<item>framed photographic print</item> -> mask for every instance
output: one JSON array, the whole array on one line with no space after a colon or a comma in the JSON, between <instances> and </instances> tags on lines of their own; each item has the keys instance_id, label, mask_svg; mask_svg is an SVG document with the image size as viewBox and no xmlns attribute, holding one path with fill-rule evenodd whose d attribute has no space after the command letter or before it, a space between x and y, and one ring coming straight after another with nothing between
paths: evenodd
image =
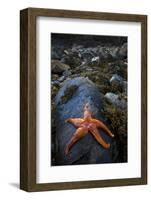
<instances>
[{"instance_id":1,"label":"framed photographic print","mask_svg":"<svg viewBox=\"0 0 151 200\"><path fill-rule=\"evenodd\" d=\"M20 108L20 188L26 191L37 191L71 189L116 186L147 184L147 16L143 15L110 13L79 11L46 9L34 8L28 8L20 11Z\"/></svg>"}]
</instances>

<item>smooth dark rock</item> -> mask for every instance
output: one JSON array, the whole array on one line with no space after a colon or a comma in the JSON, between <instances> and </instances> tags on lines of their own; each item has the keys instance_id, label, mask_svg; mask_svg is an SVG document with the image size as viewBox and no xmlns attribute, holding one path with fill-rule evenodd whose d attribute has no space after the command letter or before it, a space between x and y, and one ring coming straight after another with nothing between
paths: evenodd
<instances>
[{"instance_id":1,"label":"smooth dark rock","mask_svg":"<svg viewBox=\"0 0 151 200\"><path fill-rule=\"evenodd\" d=\"M111 143L110 149L105 149L97 142L93 136L89 133L84 137L74 144L69 154L65 155L65 148L74 133L76 129L73 125L65 122L66 119L72 117L72 118L83 117L83 108L86 103L89 103L89 108L94 118L99 119L106 123L106 120L102 113L103 104L102 99L103 97L98 90L94 84L87 78L79 77L66 81L63 86L59 91L55 99L56 109L56 154L55 152L56 158L55 165L65 165L84 164L107 163L111 163L116 162L116 157L117 159L118 152L115 140L110 137L105 133L101 130L99 130L101 135L107 143Z\"/></svg>"}]
</instances>

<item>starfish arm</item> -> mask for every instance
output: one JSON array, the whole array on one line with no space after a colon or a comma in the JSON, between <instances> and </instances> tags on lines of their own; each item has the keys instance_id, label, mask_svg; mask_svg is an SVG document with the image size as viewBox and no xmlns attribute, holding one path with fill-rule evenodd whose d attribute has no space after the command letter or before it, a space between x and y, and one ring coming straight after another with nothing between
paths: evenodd
<instances>
[{"instance_id":1,"label":"starfish arm","mask_svg":"<svg viewBox=\"0 0 151 200\"><path fill-rule=\"evenodd\" d=\"M99 144L101 144L104 148L108 149L110 146L110 144L108 144L104 141L99 133L98 129L96 127L92 127L91 129L90 127L90 131L95 138Z\"/></svg>"},{"instance_id":2,"label":"starfish arm","mask_svg":"<svg viewBox=\"0 0 151 200\"><path fill-rule=\"evenodd\" d=\"M93 119L93 121L96 125L98 128L102 128L106 133L108 133L109 136L114 137L114 133L113 135L112 133L107 127L104 123L96 119Z\"/></svg>"},{"instance_id":3,"label":"starfish arm","mask_svg":"<svg viewBox=\"0 0 151 200\"><path fill-rule=\"evenodd\" d=\"M88 108L88 104L87 103L84 107L84 120L91 119L91 114Z\"/></svg>"},{"instance_id":4,"label":"starfish arm","mask_svg":"<svg viewBox=\"0 0 151 200\"><path fill-rule=\"evenodd\" d=\"M65 150L65 154L67 155L73 145L74 144L81 138L85 136L88 132L88 129L84 127L79 127L76 131L71 139L67 145Z\"/></svg>"},{"instance_id":5,"label":"starfish arm","mask_svg":"<svg viewBox=\"0 0 151 200\"><path fill-rule=\"evenodd\" d=\"M80 126L83 121L83 119L79 118L69 118L66 120L64 121L72 124L76 127L80 127Z\"/></svg>"}]
</instances>

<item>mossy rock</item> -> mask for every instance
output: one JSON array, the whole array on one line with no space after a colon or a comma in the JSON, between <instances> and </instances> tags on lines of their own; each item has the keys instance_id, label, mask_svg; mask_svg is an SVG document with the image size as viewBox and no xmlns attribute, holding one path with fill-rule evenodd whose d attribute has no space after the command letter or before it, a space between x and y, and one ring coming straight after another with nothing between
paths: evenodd
<instances>
[{"instance_id":1,"label":"mossy rock","mask_svg":"<svg viewBox=\"0 0 151 200\"><path fill-rule=\"evenodd\" d=\"M71 99L75 91L78 87L75 85L73 85L68 88L66 90L64 94L65 95L61 97L61 102L59 103L63 104L67 103L67 101Z\"/></svg>"}]
</instances>

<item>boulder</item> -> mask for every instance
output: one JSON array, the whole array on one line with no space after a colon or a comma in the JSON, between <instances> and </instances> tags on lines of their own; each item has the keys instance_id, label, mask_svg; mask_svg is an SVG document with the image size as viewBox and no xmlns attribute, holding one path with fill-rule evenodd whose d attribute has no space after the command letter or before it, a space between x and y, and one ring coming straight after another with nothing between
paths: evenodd
<instances>
[{"instance_id":1,"label":"boulder","mask_svg":"<svg viewBox=\"0 0 151 200\"><path fill-rule=\"evenodd\" d=\"M52 73L58 74L62 74L62 73L70 68L69 65L63 63L58 60L51 60L51 69Z\"/></svg>"},{"instance_id":2,"label":"boulder","mask_svg":"<svg viewBox=\"0 0 151 200\"><path fill-rule=\"evenodd\" d=\"M66 70L63 72L63 76L67 77L71 75L72 74L71 71L67 70Z\"/></svg>"},{"instance_id":3,"label":"boulder","mask_svg":"<svg viewBox=\"0 0 151 200\"><path fill-rule=\"evenodd\" d=\"M125 58L123 59L127 58L127 43L124 43L121 47L118 53L120 58Z\"/></svg>"},{"instance_id":4,"label":"boulder","mask_svg":"<svg viewBox=\"0 0 151 200\"><path fill-rule=\"evenodd\" d=\"M119 47L113 46L114 47L110 47L110 53L113 59L116 60L118 59L118 55Z\"/></svg>"},{"instance_id":5,"label":"boulder","mask_svg":"<svg viewBox=\"0 0 151 200\"><path fill-rule=\"evenodd\" d=\"M118 107L122 109L125 109L127 107L127 103L124 99L120 100L119 99L119 95L115 94L111 92L107 92L109 93L106 93L104 97L108 100L107 101Z\"/></svg>"},{"instance_id":6,"label":"boulder","mask_svg":"<svg viewBox=\"0 0 151 200\"><path fill-rule=\"evenodd\" d=\"M95 65L93 64L98 65L100 63L100 59L99 56L95 56L97 57L93 57L91 60L91 64L92 64Z\"/></svg>"},{"instance_id":7,"label":"boulder","mask_svg":"<svg viewBox=\"0 0 151 200\"><path fill-rule=\"evenodd\" d=\"M120 76L116 74L113 74L110 80L111 90L111 92L116 93L123 92L124 88L123 90L124 87L123 86L123 78Z\"/></svg>"},{"instance_id":8,"label":"boulder","mask_svg":"<svg viewBox=\"0 0 151 200\"><path fill-rule=\"evenodd\" d=\"M99 56L101 60L103 60L110 59L108 60L112 59L112 56L110 52L110 49L106 47L100 47L99 52Z\"/></svg>"},{"instance_id":9,"label":"boulder","mask_svg":"<svg viewBox=\"0 0 151 200\"><path fill-rule=\"evenodd\" d=\"M119 84L122 84L123 80L124 79L120 76L116 74L113 74L113 75L110 80L110 83L117 82L119 82Z\"/></svg>"},{"instance_id":10,"label":"boulder","mask_svg":"<svg viewBox=\"0 0 151 200\"><path fill-rule=\"evenodd\" d=\"M60 82L62 82L65 78L65 76L61 76L58 80Z\"/></svg>"},{"instance_id":11,"label":"boulder","mask_svg":"<svg viewBox=\"0 0 151 200\"><path fill-rule=\"evenodd\" d=\"M105 94L105 98L111 103L116 104L116 103L118 100L119 96L116 94L109 92Z\"/></svg>"},{"instance_id":12,"label":"boulder","mask_svg":"<svg viewBox=\"0 0 151 200\"><path fill-rule=\"evenodd\" d=\"M61 62L65 64L70 65L71 68L73 68L82 64L80 63L82 62L80 57L78 56L80 55L76 55L72 53L67 54L69 55L63 55L62 59L61 57Z\"/></svg>"},{"instance_id":13,"label":"boulder","mask_svg":"<svg viewBox=\"0 0 151 200\"><path fill-rule=\"evenodd\" d=\"M111 147L109 149L105 149L97 142L93 136L89 133L84 137L74 144L69 153L65 156L65 150L66 146L74 133L76 129L73 125L65 122L66 119L71 117L74 118L83 117L83 108L86 103L89 103L89 108L94 118L101 120L107 125L106 120L102 113L103 103L103 97L98 90L92 81L87 78L81 77L77 77L79 78L74 78L65 82L63 86L59 91L55 99L56 113L56 140L55 165L65 165L86 164L109 163L115 162L118 155L118 152L115 139L113 139L107 135L104 131L100 129L99 131L101 135L106 142L111 144Z\"/></svg>"},{"instance_id":14,"label":"boulder","mask_svg":"<svg viewBox=\"0 0 151 200\"><path fill-rule=\"evenodd\" d=\"M111 88L114 92L114 88L117 92L127 92L127 81L123 81L125 80L120 76L116 74L113 74L113 75L110 80Z\"/></svg>"}]
</instances>

